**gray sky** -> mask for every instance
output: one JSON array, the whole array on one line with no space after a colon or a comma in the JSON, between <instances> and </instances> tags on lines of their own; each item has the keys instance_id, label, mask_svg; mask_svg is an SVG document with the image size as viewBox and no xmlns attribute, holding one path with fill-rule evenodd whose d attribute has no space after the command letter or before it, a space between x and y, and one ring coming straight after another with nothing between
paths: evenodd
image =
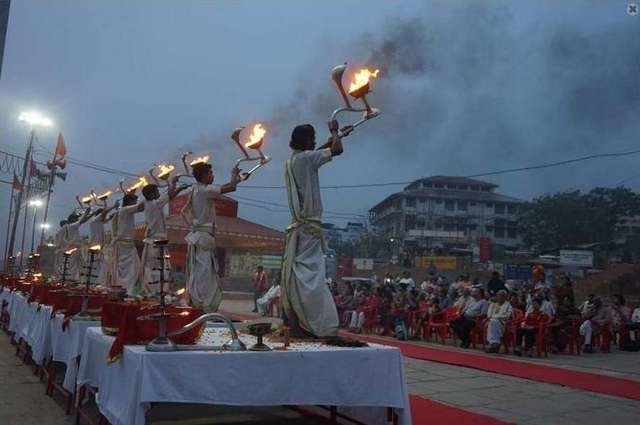
<instances>
[{"instance_id":1,"label":"gray sky","mask_svg":"<svg viewBox=\"0 0 640 425\"><path fill-rule=\"evenodd\" d=\"M45 160L54 147L58 130L64 133L70 157L142 174L155 161L178 158L183 149L213 153L218 182L224 182L237 154L228 136L234 127L256 120L266 121L269 131L265 148L274 159L248 182L253 185L280 185L290 131L295 124L313 122L322 140L326 133L325 121L340 101L327 76L334 65L345 62L380 66L383 75L375 83L371 101L384 112L348 138L345 155L323 169L322 184L331 185L404 181L433 174L463 175L565 159L587 154L620 151L638 147L640 100L640 17L626 14L627 1L357 1L323 2L299 1L13 1L0 89L0 147L23 155L28 132L16 119L21 110L38 109L53 118L56 128L39 132L36 159ZM621 159L598 160L559 168L490 177L505 194L527 199L547 192L612 184L637 175L637 155ZM70 165L68 182L56 185L51 220L56 222L73 208L75 194L117 184L118 177ZM360 214L402 186L324 191L326 211ZM288 212L271 204L268 211L240 200L240 216L281 229L289 222ZM237 195L279 204L286 203L284 191L242 188ZM0 223L5 223L9 186L0 184ZM627 181L632 188L640 185L640 177ZM346 220L326 219L343 224Z\"/></svg>"}]
</instances>

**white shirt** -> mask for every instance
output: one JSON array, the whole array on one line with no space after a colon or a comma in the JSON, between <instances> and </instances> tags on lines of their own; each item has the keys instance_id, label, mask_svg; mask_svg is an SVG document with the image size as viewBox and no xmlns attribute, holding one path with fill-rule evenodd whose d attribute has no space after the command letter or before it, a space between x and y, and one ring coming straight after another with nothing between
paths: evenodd
<instances>
[{"instance_id":1,"label":"white shirt","mask_svg":"<svg viewBox=\"0 0 640 425\"><path fill-rule=\"evenodd\" d=\"M311 150L303 151L295 150L291 158L292 170L300 201L301 210L301 216L307 218L321 218L323 210L320 189L318 171L321 166L332 159L331 150L328 148L318 150Z\"/></svg>"},{"instance_id":2,"label":"white shirt","mask_svg":"<svg viewBox=\"0 0 640 425\"><path fill-rule=\"evenodd\" d=\"M166 235L166 225L164 211L164 206L169 202L169 198L168 194L163 194L158 199L150 200L145 200L144 214L146 226L146 237L153 237L161 234Z\"/></svg>"},{"instance_id":3,"label":"white shirt","mask_svg":"<svg viewBox=\"0 0 640 425\"><path fill-rule=\"evenodd\" d=\"M104 224L101 218L101 214L98 214L91 219L89 223L90 237L90 244L98 244L102 245L104 240Z\"/></svg>"},{"instance_id":4,"label":"white shirt","mask_svg":"<svg viewBox=\"0 0 640 425\"><path fill-rule=\"evenodd\" d=\"M77 245L81 244L82 240L79 230L80 226L80 220L75 221L77 222L71 223L66 225L66 243L69 245Z\"/></svg>"},{"instance_id":5,"label":"white shirt","mask_svg":"<svg viewBox=\"0 0 640 425\"><path fill-rule=\"evenodd\" d=\"M125 238L123 239L133 238L135 234L135 223L134 218L135 214L138 210L138 204L128 206L124 206L119 209L116 216L117 222L117 232L116 237L119 238Z\"/></svg>"},{"instance_id":6,"label":"white shirt","mask_svg":"<svg viewBox=\"0 0 640 425\"><path fill-rule=\"evenodd\" d=\"M191 196L193 221L192 226L210 226L215 227L216 217L215 205L214 200L221 196L221 187L217 185L207 185L197 182L192 189Z\"/></svg>"},{"instance_id":7,"label":"white shirt","mask_svg":"<svg viewBox=\"0 0 640 425\"><path fill-rule=\"evenodd\" d=\"M399 284L403 284L407 285L407 287L411 289L415 288L415 283L413 279L409 277L410 278L404 278L400 279Z\"/></svg>"}]
</instances>

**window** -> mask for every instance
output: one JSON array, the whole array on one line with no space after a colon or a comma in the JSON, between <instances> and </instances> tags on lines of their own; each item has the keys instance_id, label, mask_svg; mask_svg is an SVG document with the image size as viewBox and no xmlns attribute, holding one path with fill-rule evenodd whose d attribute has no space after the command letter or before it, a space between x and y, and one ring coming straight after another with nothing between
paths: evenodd
<instances>
[{"instance_id":1,"label":"window","mask_svg":"<svg viewBox=\"0 0 640 425\"><path fill-rule=\"evenodd\" d=\"M487 208L493 208L493 203L487 203L485 204Z\"/></svg>"},{"instance_id":2,"label":"window","mask_svg":"<svg viewBox=\"0 0 640 425\"><path fill-rule=\"evenodd\" d=\"M416 219L416 226L421 229L425 227L426 221L425 217L423 216L418 216Z\"/></svg>"},{"instance_id":3,"label":"window","mask_svg":"<svg viewBox=\"0 0 640 425\"><path fill-rule=\"evenodd\" d=\"M454 211L454 207L455 205L454 201L447 200L446 202L445 200L445 209L449 211Z\"/></svg>"},{"instance_id":4,"label":"window","mask_svg":"<svg viewBox=\"0 0 640 425\"><path fill-rule=\"evenodd\" d=\"M436 183L435 186L435 188L444 188L444 185L439 183Z\"/></svg>"},{"instance_id":5,"label":"window","mask_svg":"<svg viewBox=\"0 0 640 425\"><path fill-rule=\"evenodd\" d=\"M443 202L443 200L441 199L436 199L436 204L442 204Z\"/></svg>"},{"instance_id":6,"label":"window","mask_svg":"<svg viewBox=\"0 0 640 425\"><path fill-rule=\"evenodd\" d=\"M503 204L496 204L495 207L495 213L498 214L504 214L505 212L505 205Z\"/></svg>"},{"instance_id":7,"label":"window","mask_svg":"<svg viewBox=\"0 0 640 425\"><path fill-rule=\"evenodd\" d=\"M457 202L458 210L463 211L467 211L468 209L468 205L467 201L459 201Z\"/></svg>"},{"instance_id":8,"label":"window","mask_svg":"<svg viewBox=\"0 0 640 425\"><path fill-rule=\"evenodd\" d=\"M476 202L470 202L470 204L468 205L472 206L476 206Z\"/></svg>"},{"instance_id":9,"label":"window","mask_svg":"<svg viewBox=\"0 0 640 425\"><path fill-rule=\"evenodd\" d=\"M416 204L416 199L414 198L405 198L405 203L406 207L415 208Z\"/></svg>"},{"instance_id":10,"label":"window","mask_svg":"<svg viewBox=\"0 0 640 425\"><path fill-rule=\"evenodd\" d=\"M410 230L415 228L416 223L415 216L413 215L409 215L405 216L405 230Z\"/></svg>"},{"instance_id":11,"label":"window","mask_svg":"<svg viewBox=\"0 0 640 425\"><path fill-rule=\"evenodd\" d=\"M512 239L516 239L517 237L517 230L512 228L509 228L507 232L507 234L508 238Z\"/></svg>"},{"instance_id":12,"label":"window","mask_svg":"<svg viewBox=\"0 0 640 425\"><path fill-rule=\"evenodd\" d=\"M457 189L462 190L466 190L464 191L468 190L468 186L466 185L461 185L457 187L459 188Z\"/></svg>"},{"instance_id":13,"label":"window","mask_svg":"<svg viewBox=\"0 0 640 425\"><path fill-rule=\"evenodd\" d=\"M448 189L456 189L456 186L455 185L447 184L446 187Z\"/></svg>"},{"instance_id":14,"label":"window","mask_svg":"<svg viewBox=\"0 0 640 425\"><path fill-rule=\"evenodd\" d=\"M427 188L432 188L433 186L433 184L431 183L426 183L424 186Z\"/></svg>"},{"instance_id":15,"label":"window","mask_svg":"<svg viewBox=\"0 0 640 425\"><path fill-rule=\"evenodd\" d=\"M471 188L472 191L479 191L480 189L478 185L472 185Z\"/></svg>"},{"instance_id":16,"label":"window","mask_svg":"<svg viewBox=\"0 0 640 425\"><path fill-rule=\"evenodd\" d=\"M517 208L518 207L514 204L508 204L507 207L507 213L510 214L516 214Z\"/></svg>"},{"instance_id":17,"label":"window","mask_svg":"<svg viewBox=\"0 0 640 425\"><path fill-rule=\"evenodd\" d=\"M503 228L498 228L496 227L494 231L494 234L496 238L504 238L505 236L505 229Z\"/></svg>"}]
</instances>

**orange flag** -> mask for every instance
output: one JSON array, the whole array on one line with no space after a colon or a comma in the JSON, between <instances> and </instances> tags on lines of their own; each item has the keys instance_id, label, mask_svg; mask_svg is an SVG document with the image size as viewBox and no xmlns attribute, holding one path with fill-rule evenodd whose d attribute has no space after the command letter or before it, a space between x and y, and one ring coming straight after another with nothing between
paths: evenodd
<instances>
[{"instance_id":1,"label":"orange flag","mask_svg":"<svg viewBox=\"0 0 640 425\"><path fill-rule=\"evenodd\" d=\"M57 141L55 153L56 157L64 158L66 155L67 151L66 147L62 133L59 133L59 135Z\"/></svg>"}]
</instances>

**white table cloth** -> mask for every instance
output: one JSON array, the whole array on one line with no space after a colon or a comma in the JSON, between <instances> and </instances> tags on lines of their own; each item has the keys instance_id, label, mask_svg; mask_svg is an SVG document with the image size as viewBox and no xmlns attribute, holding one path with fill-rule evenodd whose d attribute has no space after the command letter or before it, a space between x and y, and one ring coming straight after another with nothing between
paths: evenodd
<instances>
[{"instance_id":1,"label":"white table cloth","mask_svg":"<svg viewBox=\"0 0 640 425\"><path fill-rule=\"evenodd\" d=\"M52 356L53 360L65 363L66 367L65 375L63 383L63 388L72 393L75 392L78 367L78 358L81 353L86 331L89 328L101 325L99 321L70 321L66 330L62 330L63 315L57 315L52 322L52 330L51 334L52 338L53 354Z\"/></svg>"},{"instance_id":2,"label":"white table cloth","mask_svg":"<svg viewBox=\"0 0 640 425\"><path fill-rule=\"evenodd\" d=\"M365 416L367 424L386 423L386 407L396 407L402 425L411 424L408 396L403 370L402 355L398 349L374 344L361 348L330 347L315 343L294 344L286 351L256 352L180 352L160 353L146 352L143 346L125 346L121 359L111 364L106 364L106 357L113 338L103 335L98 327L87 331L77 383L88 383L98 387L98 401L100 412L114 425L144 425L146 411L152 402L173 402L257 406L282 405L324 405L347 406L349 413L361 419ZM217 345L229 339L224 329L206 329L201 342ZM255 343L255 338L242 334L241 339L248 345Z\"/></svg>"},{"instance_id":3,"label":"white table cloth","mask_svg":"<svg viewBox=\"0 0 640 425\"><path fill-rule=\"evenodd\" d=\"M28 340L31 347L33 361L37 364L42 364L44 359L52 355L51 336L51 318L52 306L45 305L41 305L35 316L35 322L31 329Z\"/></svg>"},{"instance_id":4,"label":"white table cloth","mask_svg":"<svg viewBox=\"0 0 640 425\"><path fill-rule=\"evenodd\" d=\"M21 321L21 317L24 309L26 308L27 302L25 298L21 293L17 292L13 292L10 297L9 312L10 317L9 328L8 328L10 332L15 332Z\"/></svg>"}]
</instances>

